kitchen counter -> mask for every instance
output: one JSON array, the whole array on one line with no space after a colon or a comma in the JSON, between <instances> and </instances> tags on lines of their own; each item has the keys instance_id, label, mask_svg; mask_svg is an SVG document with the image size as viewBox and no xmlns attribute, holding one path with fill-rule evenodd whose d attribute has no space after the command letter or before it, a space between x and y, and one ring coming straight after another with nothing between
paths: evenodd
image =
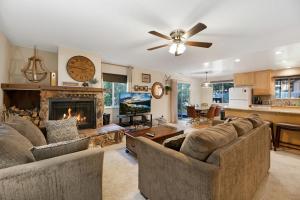
<instances>
[{"instance_id":1,"label":"kitchen counter","mask_svg":"<svg viewBox=\"0 0 300 200\"><path fill-rule=\"evenodd\" d=\"M224 107L225 113L227 109L228 110L237 110L253 112L253 111L260 112L265 112L278 113L287 114L300 115L300 108L298 107L282 107L264 106L253 106L251 107L238 108L232 107Z\"/></svg>"},{"instance_id":2,"label":"kitchen counter","mask_svg":"<svg viewBox=\"0 0 300 200\"><path fill-rule=\"evenodd\" d=\"M263 106L259 105L261 106L256 106L240 108L228 107L224 107L225 113L225 117L233 116L242 117L246 117L253 113L258 114L259 114L262 119L265 120L272 121L274 125L274 130L276 130L276 123L285 122L285 123L300 124L300 107L294 107L290 106L286 107L272 106ZM283 131L283 132L282 136L280 140L283 144L287 145L291 144L296 145L300 145L300 136L299 132L291 131Z\"/></svg>"}]
</instances>

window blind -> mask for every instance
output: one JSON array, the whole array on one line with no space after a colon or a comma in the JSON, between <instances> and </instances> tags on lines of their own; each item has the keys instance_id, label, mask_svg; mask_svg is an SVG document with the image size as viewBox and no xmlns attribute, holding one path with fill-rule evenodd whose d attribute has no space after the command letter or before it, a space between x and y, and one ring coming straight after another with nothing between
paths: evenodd
<instances>
[{"instance_id":1,"label":"window blind","mask_svg":"<svg viewBox=\"0 0 300 200\"><path fill-rule=\"evenodd\" d=\"M103 76L103 81L110 82L125 83L127 83L127 76L125 75L114 74L108 73L104 73L102 74Z\"/></svg>"}]
</instances>

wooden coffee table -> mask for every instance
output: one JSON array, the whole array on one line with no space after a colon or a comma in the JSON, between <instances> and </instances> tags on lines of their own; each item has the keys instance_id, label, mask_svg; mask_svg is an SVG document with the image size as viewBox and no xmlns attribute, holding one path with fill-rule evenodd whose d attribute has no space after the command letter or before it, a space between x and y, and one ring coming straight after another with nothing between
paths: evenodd
<instances>
[{"instance_id":1,"label":"wooden coffee table","mask_svg":"<svg viewBox=\"0 0 300 200\"><path fill-rule=\"evenodd\" d=\"M155 142L162 144L165 139L182 134L183 134L184 131L182 129L165 126L160 126L158 127L154 127L146 129L133 131L125 133L126 137L126 152L130 152L135 155L136 155L136 151L135 149L136 147L136 143L135 138L140 136L145 137ZM156 136L152 137L145 134L150 132L151 133L155 133L155 135Z\"/></svg>"}]
</instances>

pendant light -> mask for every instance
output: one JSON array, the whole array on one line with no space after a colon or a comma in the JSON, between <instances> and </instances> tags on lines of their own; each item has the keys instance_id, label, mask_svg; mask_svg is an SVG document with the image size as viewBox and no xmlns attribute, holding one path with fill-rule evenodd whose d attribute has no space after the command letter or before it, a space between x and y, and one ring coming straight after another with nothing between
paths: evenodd
<instances>
[{"instance_id":1,"label":"pendant light","mask_svg":"<svg viewBox=\"0 0 300 200\"><path fill-rule=\"evenodd\" d=\"M207 76L208 72L205 72L205 77L206 75L205 82L202 82L201 85L203 87L210 87L211 85L209 81L207 80Z\"/></svg>"}]
</instances>

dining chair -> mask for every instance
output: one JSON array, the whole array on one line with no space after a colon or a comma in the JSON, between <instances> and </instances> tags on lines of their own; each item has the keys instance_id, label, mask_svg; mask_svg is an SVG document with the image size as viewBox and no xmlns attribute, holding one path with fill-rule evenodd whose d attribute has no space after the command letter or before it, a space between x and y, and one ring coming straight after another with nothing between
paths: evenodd
<instances>
[{"instance_id":1,"label":"dining chair","mask_svg":"<svg viewBox=\"0 0 300 200\"><path fill-rule=\"evenodd\" d=\"M219 117L220 115L221 110L221 106L217 105L215 109L214 116L215 117Z\"/></svg>"},{"instance_id":2,"label":"dining chair","mask_svg":"<svg viewBox=\"0 0 300 200\"><path fill-rule=\"evenodd\" d=\"M218 106L212 105L211 105L207 112L207 113L200 115L206 119L206 121L212 121L214 119L215 115L215 111L217 107Z\"/></svg>"},{"instance_id":3,"label":"dining chair","mask_svg":"<svg viewBox=\"0 0 300 200\"><path fill-rule=\"evenodd\" d=\"M187 117L190 119L189 122L192 123L196 121L197 121L197 120L199 117L197 114L195 107L196 106L188 106L186 107L187 111Z\"/></svg>"}]
</instances>

